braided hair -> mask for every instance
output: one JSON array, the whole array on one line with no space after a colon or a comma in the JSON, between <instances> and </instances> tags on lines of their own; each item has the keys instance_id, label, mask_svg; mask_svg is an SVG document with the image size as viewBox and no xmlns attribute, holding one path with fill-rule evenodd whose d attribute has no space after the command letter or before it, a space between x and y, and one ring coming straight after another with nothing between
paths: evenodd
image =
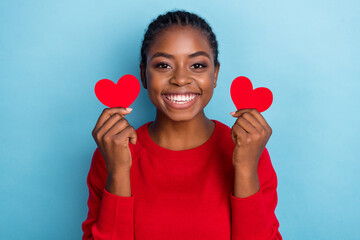
<instances>
[{"instance_id":1,"label":"braided hair","mask_svg":"<svg viewBox=\"0 0 360 240\"><path fill-rule=\"evenodd\" d=\"M212 30L210 26L204 19L197 15L184 10L172 10L174 11L169 11L162 15L160 15L150 23L147 29L142 42L141 53L141 63L146 68L147 57L147 53L149 48L151 44L159 33L165 29L170 27L174 25L189 26L193 27L199 30L208 38L209 44L213 51L214 55L214 65L216 66L220 65L218 58L218 43L215 35Z\"/></svg>"}]
</instances>

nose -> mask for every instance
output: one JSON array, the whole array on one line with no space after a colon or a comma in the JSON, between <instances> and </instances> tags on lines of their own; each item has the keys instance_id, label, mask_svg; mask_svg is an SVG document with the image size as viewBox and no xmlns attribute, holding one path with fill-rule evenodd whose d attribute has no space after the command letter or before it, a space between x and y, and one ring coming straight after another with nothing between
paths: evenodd
<instances>
[{"instance_id":1,"label":"nose","mask_svg":"<svg viewBox=\"0 0 360 240\"><path fill-rule=\"evenodd\" d=\"M177 71L174 71L174 75L171 78L169 82L176 85L181 86L188 84L190 84L193 80L188 71L186 68L187 67L181 68L180 67L175 70Z\"/></svg>"}]
</instances>

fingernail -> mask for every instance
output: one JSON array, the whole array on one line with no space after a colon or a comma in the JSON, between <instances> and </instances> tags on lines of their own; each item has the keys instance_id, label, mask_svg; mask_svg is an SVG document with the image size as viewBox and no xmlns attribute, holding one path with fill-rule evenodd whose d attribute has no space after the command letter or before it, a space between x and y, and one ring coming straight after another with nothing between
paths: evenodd
<instances>
[{"instance_id":1,"label":"fingernail","mask_svg":"<svg viewBox=\"0 0 360 240\"><path fill-rule=\"evenodd\" d=\"M126 108L126 111L132 111L132 108Z\"/></svg>"},{"instance_id":2,"label":"fingernail","mask_svg":"<svg viewBox=\"0 0 360 240\"><path fill-rule=\"evenodd\" d=\"M233 115L237 112L234 111L229 114L232 115Z\"/></svg>"}]
</instances>

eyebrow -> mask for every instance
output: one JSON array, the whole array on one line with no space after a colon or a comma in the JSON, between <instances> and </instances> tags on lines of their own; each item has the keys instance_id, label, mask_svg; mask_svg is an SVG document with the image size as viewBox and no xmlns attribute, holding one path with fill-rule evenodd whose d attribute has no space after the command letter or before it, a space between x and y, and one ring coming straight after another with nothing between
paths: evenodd
<instances>
[{"instance_id":1,"label":"eyebrow","mask_svg":"<svg viewBox=\"0 0 360 240\"><path fill-rule=\"evenodd\" d=\"M162 52L158 52L156 53L151 57L150 61L156 57L164 57L174 59L174 56L173 55ZM199 56L204 56L210 59L210 58L209 54L203 51L199 51L197 52L196 52L192 54L188 55L191 58Z\"/></svg>"}]
</instances>

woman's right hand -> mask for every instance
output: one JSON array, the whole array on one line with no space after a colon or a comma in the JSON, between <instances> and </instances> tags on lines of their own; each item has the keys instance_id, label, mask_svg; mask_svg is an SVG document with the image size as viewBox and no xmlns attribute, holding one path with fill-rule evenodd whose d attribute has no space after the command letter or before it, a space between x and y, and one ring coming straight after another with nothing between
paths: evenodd
<instances>
[{"instance_id":1,"label":"woman's right hand","mask_svg":"<svg viewBox=\"0 0 360 240\"><path fill-rule=\"evenodd\" d=\"M106 164L108 176L113 176L122 171L126 170L130 170L132 163L131 153L129 147L129 140L132 144L136 144L137 139L137 135L135 130L128 122L124 117L125 115L130 113L132 109L128 110L122 107L114 107L112 108L105 108L99 118L92 132L92 135L100 151L104 158Z\"/></svg>"}]
</instances>

